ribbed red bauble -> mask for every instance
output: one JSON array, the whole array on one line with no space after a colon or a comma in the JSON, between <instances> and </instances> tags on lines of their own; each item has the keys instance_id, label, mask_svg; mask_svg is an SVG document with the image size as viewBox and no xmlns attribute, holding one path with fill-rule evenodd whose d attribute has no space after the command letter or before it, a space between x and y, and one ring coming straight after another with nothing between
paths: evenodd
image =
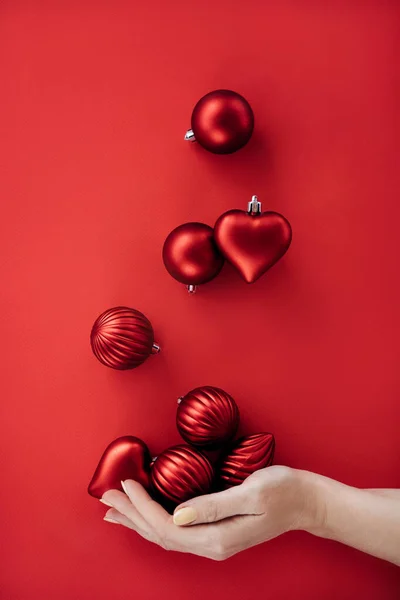
<instances>
[{"instance_id":1,"label":"ribbed red bauble","mask_svg":"<svg viewBox=\"0 0 400 600\"><path fill-rule=\"evenodd\" d=\"M197 285L206 283L215 277L221 270L224 260L216 245L211 227L202 223L193 222L180 225L169 234L164 243L163 250L163 259L165 267L171 276L181 283L187 285L189 292L193 293Z\"/></svg>"},{"instance_id":2,"label":"ribbed red bauble","mask_svg":"<svg viewBox=\"0 0 400 600\"><path fill-rule=\"evenodd\" d=\"M259 433L245 436L236 441L232 448L223 458L221 462L218 474L219 482L223 488L228 488L236 485L240 485L246 478L254 472L260 469L271 465L273 460L275 445L275 440L273 434L269 433Z\"/></svg>"},{"instance_id":3,"label":"ribbed red bauble","mask_svg":"<svg viewBox=\"0 0 400 600\"><path fill-rule=\"evenodd\" d=\"M157 457L151 468L151 483L156 496L165 504L169 507L175 506L191 498L208 493L210 491L213 481L214 472L210 462L205 456L195 449L186 445L177 445L166 450Z\"/></svg>"},{"instance_id":4,"label":"ribbed red bauble","mask_svg":"<svg viewBox=\"0 0 400 600\"><path fill-rule=\"evenodd\" d=\"M123 436L111 442L104 452L101 458L90 483L88 487L88 493L95 498L101 498L106 491L112 489L117 489L122 491L121 482L127 479L132 479L139 482L148 490L150 486L150 481L149 476L151 459L149 451L145 443L137 437L131 436Z\"/></svg>"},{"instance_id":5,"label":"ribbed red bauble","mask_svg":"<svg viewBox=\"0 0 400 600\"><path fill-rule=\"evenodd\" d=\"M237 430L239 422L239 410L236 403L232 397L220 388L209 386L203 386L192 390L180 399L177 411L176 422L178 430L185 441L197 447L209 450L216 449L231 440L234 436Z\"/></svg>"},{"instance_id":6,"label":"ribbed red bauble","mask_svg":"<svg viewBox=\"0 0 400 600\"><path fill-rule=\"evenodd\" d=\"M185 139L191 141L196 141L208 151L218 154L227 154L235 152L244 146L249 140L252 134L254 126L254 115L249 103L244 97L234 91L221 89L213 91L202 97L196 104L192 114L191 123L191 129L186 132Z\"/></svg>"},{"instance_id":7,"label":"ribbed red bauble","mask_svg":"<svg viewBox=\"0 0 400 600\"><path fill-rule=\"evenodd\" d=\"M221 252L228 261L232 264L247 283L253 283L278 261L288 251L292 238L292 231L289 221L279 213L271 211L262 212L261 204L254 195L248 205L248 211L236 210L230 210L219 217L214 228L214 237Z\"/></svg>"},{"instance_id":8,"label":"ribbed red bauble","mask_svg":"<svg viewBox=\"0 0 400 600\"><path fill-rule=\"evenodd\" d=\"M160 348L154 341L154 333L151 323L144 314L137 310L131 308L118 306L104 311L96 320L92 329L90 339L93 352L100 362L109 367L120 370L133 369L141 364L153 353L158 353Z\"/></svg>"}]
</instances>

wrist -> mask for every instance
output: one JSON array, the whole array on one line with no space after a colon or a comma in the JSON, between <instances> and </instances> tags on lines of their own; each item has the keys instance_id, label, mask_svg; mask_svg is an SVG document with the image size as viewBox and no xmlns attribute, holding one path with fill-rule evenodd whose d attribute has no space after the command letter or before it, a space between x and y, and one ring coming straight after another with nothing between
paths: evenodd
<instances>
[{"instance_id":1,"label":"wrist","mask_svg":"<svg viewBox=\"0 0 400 600\"><path fill-rule=\"evenodd\" d=\"M293 469L293 476L295 484L295 492L298 499L297 516L293 525L293 529L306 531L315 535L320 535L325 526L326 518L326 503L322 485L321 484L322 476L308 471Z\"/></svg>"}]
</instances>

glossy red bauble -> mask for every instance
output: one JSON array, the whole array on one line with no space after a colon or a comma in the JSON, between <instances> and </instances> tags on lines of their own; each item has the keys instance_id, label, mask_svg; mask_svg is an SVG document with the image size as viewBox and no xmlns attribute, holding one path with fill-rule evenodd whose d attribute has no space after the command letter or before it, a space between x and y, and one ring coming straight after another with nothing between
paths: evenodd
<instances>
[{"instance_id":1,"label":"glossy red bauble","mask_svg":"<svg viewBox=\"0 0 400 600\"><path fill-rule=\"evenodd\" d=\"M163 260L166 268L170 275L180 282L187 285L190 291L194 291L195 286L206 283L215 277L220 271L223 265L224 260L217 247L213 235L213 229L206 224L193 222L181 225L174 229L168 236L165 241L163 249Z\"/></svg>"},{"instance_id":2,"label":"glossy red bauble","mask_svg":"<svg viewBox=\"0 0 400 600\"><path fill-rule=\"evenodd\" d=\"M218 154L227 154L235 152L244 146L249 140L252 134L254 126L254 117L253 112L247 100L239 94L230 90L215 90L202 97L196 104L192 114L191 123L191 129L185 135L185 140L196 141L208 151Z\"/></svg>"},{"instance_id":3,"label":"glossy red bauble","mask_svg":"<svg viewBox=\"0 0 400 600\"><path fill-rule=\"evenodd\" d=\"M271 465L273 460L275 445L275 440L273 434L269 433L260 433L246 436L237 440L226 456L222 459L218 474L219 482L223 488L228 488L236 485L240 485L249 475L258 470Z\"/></svg>"},{"instance_id":4,"label":"glossy red bauble","mask_svg":"<svg viewBox=\"0 0 400 600\"><path fill-rule=\"evenodd\" d=\"M151 481L154 492L158 498L169 506L175 506L189 499L209 492L212 486L214 473L211 464L207 458L197 450L186 445L179 445L170 448L161 453L157 458L154 463L151 470Z\"/></svg>"},{"instance_id":5,"label":"glossy red bauble","mask_svg":"<svg viewBox=\"0 0 400 600\"><path fill-rule=\"evenodd\" d=\"M238 210L231 210L220 216L215 225L214 236L217 244L221 252L225 257L238 271L247 283L253 283L278 261L288 251L292 238L292 231L289 221L279 213L270 211L261 213L261 205L253 198L253 203L260 207L255 213Z\"/></svg>"},{"instance_id":6,"label":"glossy red bauble","mask_svg":"<svg viewBox=\"0 0 400 600\"><path fill-rule=\"evenodd\" d=\"M100 362L109 367L120 370L132 369L143 363L150 354L158 352L160 348L154 341L154 334L152 326L146 316L137 310L125 307L116 307L107 310L98 317L93 326L90 338L93 352Z\"/></svg>"},{"instance_id":7,"label":"glossy red bauble","mask_svg":"<svg viewBox=\"0 0 400 600\"><path fill-rule=\"evenodd\" d=\"M185 441L200 448L211 450L217 448L231 440L234 436L237 430L239 422L239 410L233 398L223 390L212 386L204 386L192 390L179 400L176 421L178 430Z\"/></svg>"},{"instance_id":8,"label":"glossy red bauble","mask_svg":"<svg viewBox=\"0 0 400 600\"><path fill-rule=\"evenodd\" d=\"M131 436L123 436L111 442L104 452L96 469L88 488L88 493L95 498L101 498L104 493L110 489L117 489L122 491L121 482L127 479L132 479L139 482L148 490L150 486L150 481L149 477L151 458L147 447L141 439Z\"/></svg>"}]
</instances>

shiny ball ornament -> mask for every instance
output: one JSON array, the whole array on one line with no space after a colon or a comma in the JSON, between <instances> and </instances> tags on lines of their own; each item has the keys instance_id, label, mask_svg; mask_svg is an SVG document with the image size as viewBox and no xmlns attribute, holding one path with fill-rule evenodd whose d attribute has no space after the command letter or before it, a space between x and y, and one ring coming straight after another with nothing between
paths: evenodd
<instances>
[{"instance_id":1,"label":"shiny ball ornament","mask_svg":"<svg viewBox=\"0 0 400 600\"><path fill-rule=\"evenodd\" d=\"M163 259L166 269L173 278L187 286L189 292L193 293L198 285L206 283L213 279L221 270L224 260L216 245L211 227L202 223L193 222L180 225L169 234L164 243L163 250Z\"/></svg>"},{"instance_id":2,"label":"shiny ball ornament","mask_svg":"<svg viewBox=\"0 0 400 600\"><path fill-rule=\"evenodd\" d=\"M95 498L101 498L106 491L112 489L117 489L122 491L121 481L128 479L132 479L137 481L147 489L150 489L150 467L151 459L149 451L143 441L136 437L130 436L123 436L115 440L107 447L102 456L96 469L88 488L88 493Z\"/></svg>"},{"instance_id":3,"label":"shiny ball ornament","mask_svg":"<svg viewBox=\"0 0 400 600\"><path fill-rule=\"evenodd\" d=\"M152 354L158 353L161 349L154 341L154 334L152 326L146 316L137 310L125 307L116 307L107 310L98 317L92 328L90 339L93 352L101 363L111 368L121 370L133 369L140 365Z\"/></svg>"},{"instance_id":4,"label":"shiny ball ornament","mask_svg":"<svg viewBox=\"0 0 400 600\"><path fill-rule=\"evenodd\" d=\"M169 507L175 506L191 498L208 493L212 486L214 474L213 467L207 458L197 450L187 445L177 445L166 450L157 457L151 468L151 484L157 498L163 503Z\"/></svg>"},{"instance_id":5,"label":"shiny ball ornament","mask_svg":"<svg viewBox=\"0 0 400 600\"><path fill-rule=\"evenodd\" d=\"M176 420L177 428L180 434L185 441L199 448L207 450L214 450L230 441L236 433L239 423L239 410L235 401L230 395L221 389L210 386L204 386L192 390L183 397L179 399Z\"/></svg>"},{"instance_id":6,"label":"shiny ball ornament","mask_svg":"<svg viewBox=\"0 0 400 600\"><path fill-rule=\"evenodd\" d=\"M275 440L273 434L269 433L259 433L245 436L236 441L232 448L223 458L220 465L218 476L221 487L225 489L231 487L241 484L249 475L258 470L272 465L275 447Z\"/></svg>"},{"instance_id":7,"label":"shiny ball ornament","mask_svg":"<svg viewBox=\"0 0 400 600\"><path fill-rule=\"evenodd\" d=\"M217 245L224 256L237 270L244 280L248 283L253 283L258 279L278 261L282 258L290 246L292 238L292 230L289 221L279 213L271 211L262 212L261 205L256 196L253 196L247 212L240 210L230 210L219 217L214 228L214 235Z\"/></svg>"},{"instance_id":8,"label":"shiny ball ornament","mask_svg":"<svg viewBox=\"0 0 400 600\"><path fill-rule=\"evenodd\" d=\"M202 97L194 107L191 120L191 129L186 132L185 141L196 141L205 149L216 154L228 154L236 151L243 147L249 140L252 134L254 126L254 115L249 103L242 95L230 90L215 90Z\"/></svg>"}]
</instances>

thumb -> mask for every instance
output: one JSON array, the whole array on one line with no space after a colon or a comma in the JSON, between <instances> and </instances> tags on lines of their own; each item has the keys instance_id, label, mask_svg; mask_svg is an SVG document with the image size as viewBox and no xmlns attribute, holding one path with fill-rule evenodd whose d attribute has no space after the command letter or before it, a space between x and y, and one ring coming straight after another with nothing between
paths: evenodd
<instances>
[{"instance_id":1,"label":"thumb","mask_svg":"<svg viewBox=\"0 0 400 600\"><path fill-rule=\"evenodd\" d=\"M246 507L246 496L242 486L236 486L224 491L198 497L191 500L177 507L174 512L173 519L174 524L179 526L213 522L237 515L247 514Z\"/></svg>"}]
</instances>

